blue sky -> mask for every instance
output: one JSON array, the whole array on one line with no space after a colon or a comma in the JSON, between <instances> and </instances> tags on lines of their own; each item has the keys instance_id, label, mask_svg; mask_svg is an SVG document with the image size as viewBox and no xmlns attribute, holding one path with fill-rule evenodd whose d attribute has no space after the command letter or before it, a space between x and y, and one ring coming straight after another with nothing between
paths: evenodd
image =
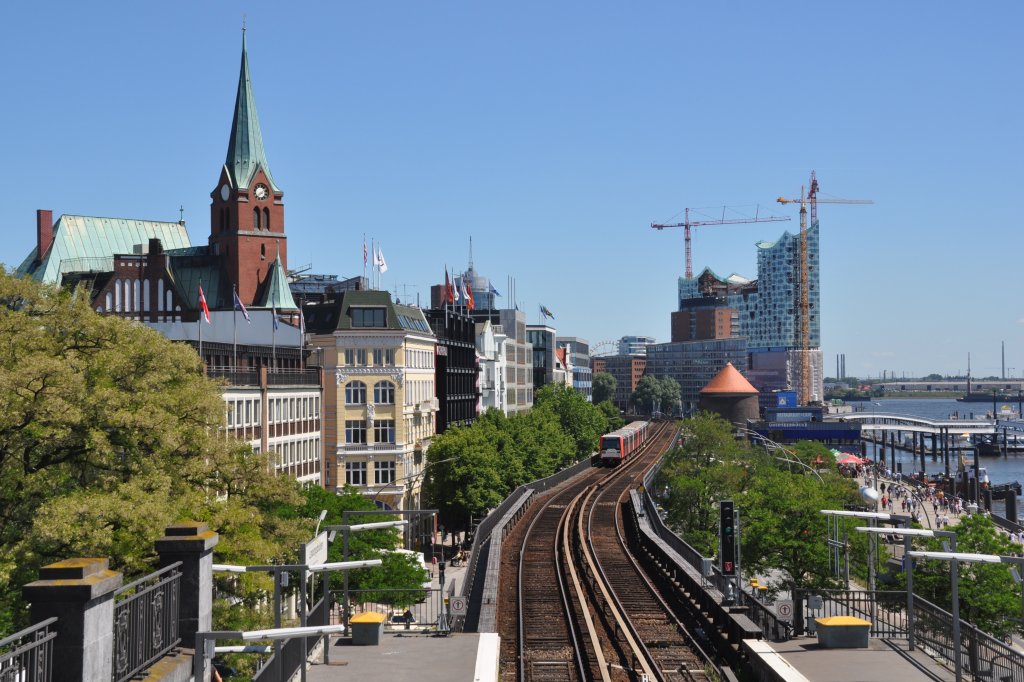
<instances>
[{"instance_id":1,"label":"blue sky","mask_svg":"<svg viewBox=\"0 0 1024 682\"><path fill-rule=\"evenodd\" d=\"M442 279L445 268L465 268L472 235L475 265L507 298L506 279L516 277L518 302L536 323L538 303L552 309L559 332L598 342L636 333L667 340L683 263L682 230L652 231L651 221L671 221L685 208L729 205L793 216L793 222L695 228L694 268L756 276L754 243L798 228L796 208L773 203L780 194L796 195L816 168L823 196L874 199L874 206L822 206L822 333L826 368L834 372L836 353L846 353L848 374L964 372L970 351L974 375L999 374L1001 340L1015 375L1024 374L1024 311L1019 301L1024 150L1020 29L1024 7L1016 2L954 3L439 2L285 3L220 1L165 3L14 3L0 27L0 86L3 90L0 225L6 234L0 261L15 267L34 246L35 211L176 221L182 204L193 243L206 243L210 197L224 159L238 72L242 14L247 15L250 64L268 158L285 197L290 266L346 276L362 274L362 235L382 241L389 268L382 283L408 301Z\"/></svg>"}]
</instances>

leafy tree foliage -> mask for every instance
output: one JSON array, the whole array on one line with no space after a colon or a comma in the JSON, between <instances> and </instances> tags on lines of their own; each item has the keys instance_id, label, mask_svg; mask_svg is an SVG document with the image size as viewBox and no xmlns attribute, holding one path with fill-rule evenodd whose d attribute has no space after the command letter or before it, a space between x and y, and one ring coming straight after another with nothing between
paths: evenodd
<instances>
[{"instance_id":1,"label":"leafy tree foliage","mask_svg":"<svg viewBox=\"0 0 1024 682\"><path fill-rule=\"evenodd\" d=\"M598 372L593 375L592 380L592 397L593 403L598 404L613 400L618 382L612 374L605 372Z\"/></svg>"},{"instance_id":2,"label":"leafy tree foliage","mask_svg":"<svg viewBox=\"0 0 1024 682\"><path fill-rule=\"evenodd\" d=\"M644 375L638 383L636 388L631 395L630 402L640 410L649 414L658 409L662 396L662 388L658 379L651 375Z\"/></svg>"},{"instance_id":3,"label":"leafy tree foliage","mask_svg":"<svg viewBox=\"0 0 1024 682\"><path fill-rule=\"evenodd\" d=\"M611 432L617 430L623 426L625 422L621 416L620 412L611 401L606 400L595 405L602 413L605 416L607 425L604 432Z\"/></svg>"},{"instance_id":4,"label":"leafy tree foliage","mask_svg":"<svg viewBox=\"0 0 1024 682\"><path fill-rule=\"evenodd\" d=\"M1000 638L1024 631L1020 620L1022 604L1021 585L1012 581L1008 564L991 564L959 562L959 597L961 618ZM1019 546L1013 544L1005 534L1000 533L990 518L979 513L961 518L958 524L948 528L956 533L956 552L991 554L1007 556L1019 554ZM951 565L949 561L924 559L915 561L914 574L914 593L948 611L952 604ZM932 551L945 551L940 538L914 543ZM905 589L905 577L900 575L900 581Z\"/></svg>"},{"instance_id":5,"label":"leafy tree foliage","mask_svg":"<svg viewBox=\"0 0 1024 682\"><path fill-rule=\"evenodd\" d=\"M224 405L216 385L204 377L197 354L186 345L172 343L151 329L132 322L95 313L84 296L0 274L0 454L0 628L7 631L25 617L19 587L36 577L39 566L74 556L109 556L113 566L131 576L152 570L153 542L168 524L188 518L207 522L221 535L217 560L244 563L264 563L285 557L307 532L308 520L276 518L271 512L277 505L298 501L298 488L292 479L274 476L265 455L254 455L247 445L222 437Z\"/></svg>"},{"instance_id":6,"label":"leafy tree foliage","mask_svg":"<svg viewBox=\"0 0 1024 682\"><path fill-rule=\"evenodd\" d=\"M827 545L827 520L819 511L826 508L839 508L856 501L857 495L850 481L830 471L816 476L807 467L788 464L784 459L736 439L728 422L706 412L684 422L684 444L668 454L656 489L661 490L668 523L704 556L714 555L718 548L718 502L732 498L741 515L741 563L746 571L777 574L775 589L830 585ZM792 456L798 459L814 457L818 447L808 444Z\"/></svg>"},{"instance_id":7,"label":"leafy tree foliage","mask_svg":"<svg viewBox=\"0 0 1024 682\"><path fill-rule=\"evenodd\" d=\"M589 403L578 393L567 387L546 386L537 392L534 409L507 417L497 410L490 410L469 427L456 427L434 438L428 454L423 490L426 502L439 510L443 526L454 531L469 530L471 519L480 519L523 483L544 478L581 459L589 458L594 452L598 437L610 428L605 410ZM613 406L614 416L621 421Z\"/></svg>"},{"instance_id":8,"label":"leafy tree foliage","mask_svg":"<svg viewBox=\"0 0 1024 682\"><path fill-rule=\"evenodd\" d=\"M535 409L552 411L560 423L562 428L575 442L575 453L577 461L586 458L595 451L598 437L607 430L607 420L602 412L594 408L581 393L565 385L546 385L536 392L534 403Z\"/></svg>"},{"instance_id":9,"label":"leafy tree foliage","mask_svg":"<svg viewBox=\"0 0 1024 682\"><path fill-rule=\"evenodd\" d=\"M681 388L679 384L673 377L666 376L659 379L660 389L660 399L661 411L669 413L674 413L676 408L681 404Z\"/></svg>"}]
</instances>

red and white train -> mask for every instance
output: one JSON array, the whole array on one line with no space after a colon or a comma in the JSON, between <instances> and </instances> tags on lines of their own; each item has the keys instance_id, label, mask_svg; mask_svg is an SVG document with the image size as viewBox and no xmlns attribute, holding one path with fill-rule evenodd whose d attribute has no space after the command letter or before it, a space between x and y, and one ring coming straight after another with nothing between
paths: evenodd
<instances>
[{"instance_id":1,"label":"red and white train","mask_svg":"<svg viewBox=\"0 0 1024 682\"><path fill-rule=\"evenodd\" d=\"M599 466L616 466L633 455L646 441L650 427L650 422L642 421L636 421L628 424L616 431L600 436L597 460Z\"/></svg>"}]
</instances>

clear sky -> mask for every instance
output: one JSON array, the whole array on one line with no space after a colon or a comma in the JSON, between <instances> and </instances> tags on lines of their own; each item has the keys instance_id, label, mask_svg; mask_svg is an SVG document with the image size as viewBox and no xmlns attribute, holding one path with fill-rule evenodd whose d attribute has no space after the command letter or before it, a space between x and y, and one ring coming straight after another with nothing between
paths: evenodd
<instances>
[{"instance_id":1,"label":"clear sky","mask_svg":"<svg viewBox=\"0 0 1024 682\"><path fill-rule=\"evenodd\" d=\"M797 208L773 203L780 194L796 196L816 168L823 197L871 198L874 206L821 205L822 335L827 374L834 373L836 353L845 353L850 376L963 372L971 352L973 375L999 374L1001 340L1014 375L1024 374L1024 306L1020 304L1024 162L1022 124L1024 4L904 2L815 3L581 2L217 2L9 3L0 26L2 263L16 267L35 244L35 211L176 221L183 205L193 244L207 242L210 196L225 156L239 68L242 14L247 16L250 65L267 154L275 180L285 193L290 266L344 276L362 275L362 238L381 240L389 267L382 284L405 300L429 301L429 286L467 264L470 236L476 266L508 300L507 277L517 279L517 301L535 323L539 303L553 311L558 332L598 342L638 333L666 341L683 263L682 230L652 231L649 223L678 220L684 207L735 206L793 217L793 222L694 228L694 268L756 277L754 242L798 230Z\"/></svg>"}]
</instances>

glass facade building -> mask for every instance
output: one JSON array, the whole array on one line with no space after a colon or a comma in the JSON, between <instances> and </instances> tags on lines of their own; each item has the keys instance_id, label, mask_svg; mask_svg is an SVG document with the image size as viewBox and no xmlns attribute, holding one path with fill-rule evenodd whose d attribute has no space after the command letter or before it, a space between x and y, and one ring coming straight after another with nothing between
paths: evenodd
<instances>
[{"instance_id":1,"label":"glass facade building","mask_svg":"<svg viewBox=\"0 0 1024 682\"><path fill-rule=\"evenodd\" d=\"M744 373L748 370L747 340L740 338L731 338L683 342L672 342L647 346L647 366L646 373L658 377L672 377L679 383L681 390L681 407L684 414L690 414L696 410L700 390L710 382L729 361L736 369Z\"/></svg>"}]
</instances>

